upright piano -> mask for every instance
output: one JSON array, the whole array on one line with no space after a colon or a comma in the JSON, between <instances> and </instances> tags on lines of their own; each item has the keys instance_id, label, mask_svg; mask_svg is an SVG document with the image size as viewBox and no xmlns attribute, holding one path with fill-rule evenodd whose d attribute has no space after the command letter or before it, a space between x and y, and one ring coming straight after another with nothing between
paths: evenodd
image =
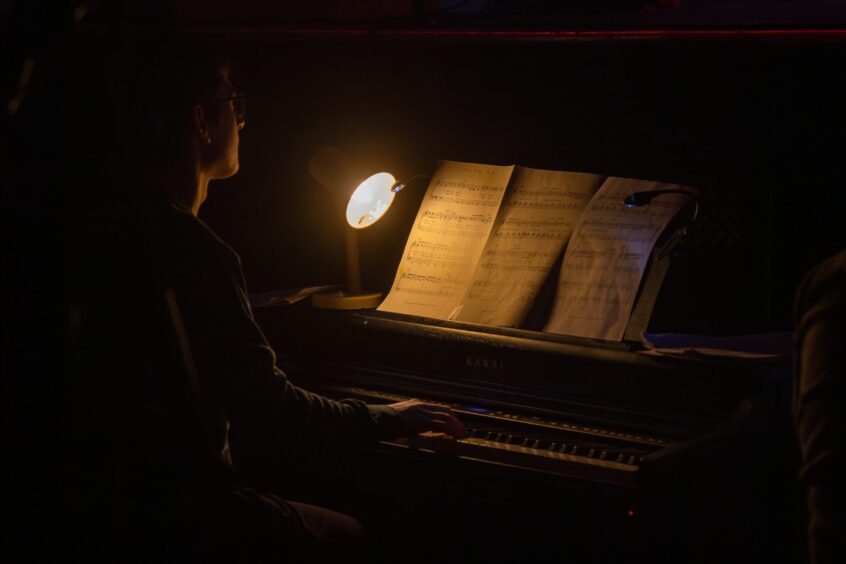
<instances>
[{"instance_id":1,"label":"upright piano","mask_svg":"<svg viewBox=\"0 0 846 564\"><path fill-rule=\"evenodd\" d=\"M246 232L239 216L221 232L242 255L252 289L312 286L343 279L343 233L328 217L325 195L307 175L308 158L320 144L349 147L404 176L430 172L438 159L530 166L682 183L702 189L700 224L667 273L648 329L659 332L729 335L789 330L794 288L809 267L842 246L843 181L841 134L846 120L835 70L843 68L843 33L806 30L733 32L721 30L565 34L427 33L283 33L249 36L248 55L263 49L242 81L270 120L245 131L244 140L269 148L264 165L248 167L232 182L244 185L210 199L204 210L214 227L224 226L254 184L268 187L253 209L254 228ZM340 457L341 473L328 482L315 473L318 489L339 479L349 486L332 500L380 531L389 560L423 562L791 562L801 559L801 511L789 406L790 362L655 357L644 353L635 341L608 343L547 334L536 330L487 327L369 311L335 312L318 310L306 303L258 308L254 314L294 383L334 397L353 397L380 404L412 397L451 406L471 434L460 441L435 435L384 443ZM360 235L364 287L382 291L389 288L424 190L407 189L382 221ZM293 92L277 68L292 69L306 91ZM297 111L279 111L280 99Z\"/></svg>"},{"instance_id":2,"label":"upright piano","mask_svg":"<svg viewBox=\"0 0 846 564\"><path fill-rule=\"evenodd\" d=\"M414 548L421 561L535 561L549 559L584 562L714 562L747 561L784 556L784 545L771 539L774 531L789 530L790 496L772 495L772 488L790 488L788 454L784 450L784 429L779 427L779 398L790 379L784 362L752 362L658 357L642 353L634 343L606 343L539 332L442 321L374 311L343 312L316 309L305 303L256 309L256 314L287 373L300 385L336 398L353 397L375 404L417 398L451 407L470 434L461 440L431 433L409 440L386 441L359 454L352 486L388 524L386 533L399 547L422 541L425 548Z\"/></svg>"}]
</instances>

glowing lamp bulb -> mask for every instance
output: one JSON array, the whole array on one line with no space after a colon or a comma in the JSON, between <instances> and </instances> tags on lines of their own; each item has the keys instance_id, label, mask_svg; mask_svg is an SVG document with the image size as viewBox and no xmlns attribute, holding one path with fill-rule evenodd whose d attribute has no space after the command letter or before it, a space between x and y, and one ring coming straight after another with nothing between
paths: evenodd
<instances>
[{"instance_id":1,"label":"glowing lamp bulb","mask_svg":"<svg viewBox=\"0 0 846 564\"><path fill-rule=\"evenodd\" d=\"M356 229L362 229L371 225L380 219L392 204L395 194L392 189L396 183L395 179L390 173L381 172L371 176L361 183L352 194L346 209L346 218L350 226Z\"/></svg>"}]
</instances>

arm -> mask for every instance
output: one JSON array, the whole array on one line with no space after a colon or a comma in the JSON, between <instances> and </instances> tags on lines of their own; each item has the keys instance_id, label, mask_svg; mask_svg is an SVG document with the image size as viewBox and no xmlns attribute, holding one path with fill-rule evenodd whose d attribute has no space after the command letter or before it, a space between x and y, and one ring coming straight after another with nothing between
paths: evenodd
<instances>
[{"instance_id":1,"label":"arm","mask_svg":"<svg viewBox=\"0 0 846 564\"><path fill-rule=\"evenodd\" d=\"M186 323L199 370L202 387L214 404L220 406L230 422L233 445L253 454L265 451L299 452L303 445L343 444L415 434L424 430L436 430L463 437L463 428L447 408L415 401L402 402L388 406L369 406L357 400L335 401L307 391L292 384L283 372L275 366L275 355L253 318L237 256L227 249L213 268L205 268L203 284L196 284L185 296Z\"/></svg>"}]
</instances>

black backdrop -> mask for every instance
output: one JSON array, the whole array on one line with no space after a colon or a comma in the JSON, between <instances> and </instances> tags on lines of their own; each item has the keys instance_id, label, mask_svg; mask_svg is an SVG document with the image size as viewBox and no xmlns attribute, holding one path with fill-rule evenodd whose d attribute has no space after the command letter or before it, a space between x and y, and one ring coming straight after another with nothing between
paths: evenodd
<instances>
[{"instance_id":1,"label":"black backdrop","mask_svg":"<svg viewBox=\"0 0 846 564\"><path fill-rule=\"evenodd\" d=\"M201 217L241 254L249 288L254 292L340 282L344 279L343 229L324 192L307 173L308 157L323 144L334 145L365 165L390 171L400 178L432 171L440 159L590 172L688 184L703 189L701 220L669 272L652 320L651 330L724 334L790 329L792 300L798 282L813 265L845 246L842 216L846 207L842 133L846 128L843 34L731 34L573 36L470 34L255 31L241 30L201 33L233 55L233 80L248 96L248 116L241 143L241 172L231 179L213 183ZM5 100L13 96L22 60L33 55L37 66L20 112L3 122L4 240L17 290L8 294L14 307L73 292L71 278L84 278L99 253L115 250L108 240L99 250L84 242L90 223L112 216L109 206L122 200L135 171L115 167L120 123L115 107L116 76L125 71L121 50L143 31L116 30L60 31L10 39L3 63ZM417 182L401 193L388 216L360 236L365 287L387 291L425 187Z\"/></svg>"},{"instance_id":2,"label":"black backdrop","mask_svg":"<svg viewBox=\"0 0 846 564\"><path fill-rule=\"evenodd\" d=\"M249 97L249 114L241 145L242 170L236 177L213 186L202 217L240 252L252 292L343 281L343 232L321 189L307 174L308 156L322 144L333 144L361 161L401 176L431 172L439 158L599 173L689 184L703 189L702 223L671 271L653 320L653 330L726 333L789 328L792 296L800 277L815 263L844 245L841 217L844 210L842 153L844 52L842 44L824 36L743 38L726 35L685 37L554 40L465 36L246 33L224 36L234 55L233 80ZM400 194L389 216L361 235L365 287L387 291L425 187L420 183Z\"/></svg>"}]
</instances>

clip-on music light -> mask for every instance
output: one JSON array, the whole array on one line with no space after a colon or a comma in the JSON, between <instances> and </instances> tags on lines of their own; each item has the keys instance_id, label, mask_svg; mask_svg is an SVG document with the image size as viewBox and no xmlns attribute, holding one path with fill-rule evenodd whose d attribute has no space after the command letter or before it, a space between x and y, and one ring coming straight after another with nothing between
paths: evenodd
<instances>
[{"instance_id":1,"label":"clip-on music light","mask_svg":"<svg viewBox=\"0 0 846 564\"><path fill-rule=\"evenodd\" d=\"M628 208L634 208L648 205L655 198L664 194L680 194L690 197L694 205L693 211L690 218L678 229L674 232L672 236L664 245L658 256L660 258L674 251L678 246L682 245L688 234L688 226L694 224L698 217L700 206L698 193L690 190L672 189L661 189L631 193L623 198L623 205Z\"/></svg>"}]
</instances>

